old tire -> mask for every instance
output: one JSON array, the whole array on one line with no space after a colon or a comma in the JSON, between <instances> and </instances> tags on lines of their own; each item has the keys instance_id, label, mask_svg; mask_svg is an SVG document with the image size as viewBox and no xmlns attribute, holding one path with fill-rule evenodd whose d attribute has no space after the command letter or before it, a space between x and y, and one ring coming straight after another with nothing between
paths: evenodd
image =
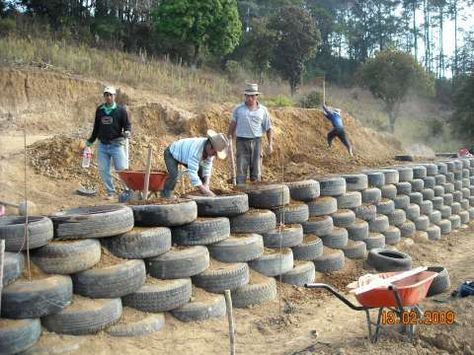
<instances>
[{"instance_id":1,"label":"old tire","mask_svg":"<svg viewBox=\"0 0 474 355\"><path fill-rule=\"evenodd\" d=\"M324 247L322 255L314 259L313 262L314 262L316 271L327 273L337 271L343 268L345 264L345 260L343 251Z\"/></svg>"},{"instance_id":2,"label":"old tire","mask_svg":"<svg viewBox=\"0 0 474 355\"><path fill-rule=\"evenodd\" d=\"M193 283L197 286L213 293L222 293L226 290L233 290L248 283L249 279L249 269L247 263L234 263L226 264L213 261L208 269L201 273L193 277Z\"/></svg>"},{"instance_id":3,"label":"old tire","mask_svg":"<svg viewBox=\"0 0 474 355\"><path fill-rule=\"evenodd\" d=\"M383 272L399 271L403 271L411 269L412 262L412 258L407 254L399 251L379 248L376 248L369 251L367 258L367 262L378 271Z\"/></svg>"},{"instance_id":4,"label":"old tire","mask_svg":"<svg viewBox=\"0 0 474 355\"><path fill-rule=\"evenodd\" d=\"M184 279L162 280L155 279L152 284L146 284L136 291L123 297L123 304L145 312L163 312L172 310L180 307L187 303L191 299L192 287L191 280L188 278Z\"/></svg>"},{"instance_id":5,"label":"old tire","mask_svg":"<svg viewBox=\"0 0 474 355\"><path fill-rule=\"evenodd\" d=\"M426 269L429 271L437 272L438 274L433 280L428 291L427 296L428 297L434 296L438 294L442 293L450 288L450 280L449 275L447 269L441 266L433 266Z\"/></svg>"},{"instance_id":6,"label":"old tire","mask_svg":"<svg viewBox=\"0 0 474 355\"><path fill-rule=\"evenodd\" d=\"M309 261L298 261L294 263L294 268L290 271L280 275L278 278L281 282L297 286L303 286L306 284L314 282L315 278L315 266L313 262Z\"/></svg>"},{"instance_id":7,"label":"old tire","mask_svg":"<svg viewBox=\"0 0 474 355\"><path fill-rule=\"evenodd\" d=\"M270 248L293 247L302 243L303 239L303 227L299 224L292 225L287 225L281 228L277 228L262 234L264 246Z\"/></svg>"},{"instance_id":8,"label":"old tire","mask_svg":"<svg viewBox=\"0 0 474 355\"><path fill-rule=\"evenodd\" d=\"M322 216L337 212L337 199L333 197L328 196L324 196L311 201L305 202L308 206L309 212L309 217L318 216Z\"/></svg>"},{"instance_id":9,"label":"old tire","mask_svg":"<svg viewBox=\"0 0 474 355\"><path fill-rule=\"evenodd\" d=\"M262 236L258 234L251 233L249 234L237 234L231 235L231 237L223 241L207 246L212 257L216 260L229 263L242 262L247 262L257 258L263 254L264 250L264 244Z\"/></svg>"},{"instance_id":10,"label":"old tire","mask_svg":"<svg viewBox=\"0 0 474 355\"><path fill-rule=\"evenodd\" d=\"M54 241L43 247L35 250L32 254L32 261L44 272L52 274L72 274L89 269L99 262L101 257L101 246L99 241L94 239L84 239L82 240L67 241L65 242L60 241L58 242Z\"/></svg>"},{"instance_id":11,"label":"old tire","mask_svg":"<svg viewBox=\"0 0 474 355\"><path fill-rule=\"evenodd\" d=\"M230 235L230 226L229 219L225 217L218 217L210 218L200 217L191 223L182 226L174 227L171 230L173 243L180 245L190 246L197 245L206 245L218 242L227 239Z\"/></svg>"},{"instance_id":12,"label":"old tire","mask_svg":"<svg viewBox=\"0 0 474 355\"><path fill-rule=\"evenodd\" d=\"M104 331L109 335L116 337L139 337L147 335L158 331L164 327L165 323L165 318L163 313L159 313L157 314L150 314L139 320L130 322L123 324L116 324L109 327Z\"/></svg>"},{"instance_id":13,"label":"old tire","mask_svg":"<svg viewBox=\"0 0 474 355\"><path fill-rule=\"evenodd\" d=\"M245 188L244 191L248 194L248 198L249 206L255 208L267 209L271 209L282 206L287 205L290 201L290 193L289 188L285 185L276 184L267 185L251 186Z\"/></svg>"},{"instance_id":14,"label":"old tire","mask_svg":"<svg viewBox=\"0 0 474 355\"><path fill-rule=\"evenodd\" d=\"M51 314L58 313L71 302L73 287L70 276L56 275L41 279L36 279L31 281L21 280L15 282L4 288L2 294L2 316L14 319L39 318Z\"/></svg>"},{"instance_id":15,"label":"old tire","mask_svg":"<svg viewBox=\"0 0 474 355\"><path fill-rule=\"evenodd\" d=\"M366 244L362 241L355 241L349 240L346 246L342 248L342 249L344 253L345 257L352 259L361 259L365 258L367 253L367 249Z\"/></svg>"},{"instance_id":16,"label":"old tire","mask_svg":"<svg viewBox=\"0 0 474 355\"><path fill-rule=\"evenodd\" d=\"M186 248L173 248L168 252L159 256L152 258L146 260L147 268L150 275L158 279L184 279L198 274L206 270L209 266L210 261L209 252L207 248L203 246L193 246Z\"/></svg>"},{"instance_id":17,"label":"old tire","mask_svg":"<svg viewBox=\"0 0 474 355\"><path fill-rule=\"evenodd\" d=\"M255 272L251 272L249 283L234 290L231 293L233 305L238 308L244 308L264 303L272 300L277 297L277 291L276 282L274 278L264 276Z\"/></svg>"},{"instance_id":18,"label":"old tire","mask_svg":"<svg viewBox=\"0 0 474 355\"><path fill-rule=\"evenodd\" d=\"M39 340L41 333L41 324L39 319L24 319L20 320L0 319L0 354L9 355L17 354L28 349L32 346Z\"/></svg>"},{"instance_id":19,"label":"old tire","mask_svg":"<svg viewBox=\"0 0 474 355\"><path fill-rule=\"evenodd\" d=\"M196 296L193 289L193 296L191 301L182 306L171 311L171 314L178 319L185 322L207 320L207 319L224 317L226 314L226 304L224 296L210 293L200 289L199 292Z\"/></svg>"},{"instance_id":20,"label":"old tire","mask_svg":"<svg viewBox=\"0 0 474 355\"><path fill-rule=\"evenodd\" d=\"M256 271L264 275L269 276L276 276L287 272L293 269L294 263L292 250L289 248L283 248L279 250L275 249L275 250L266 249L263 255L256 259L249 262L249 266Z\"/></svg>"},{"instance_id":21,"label":"old tire","mask_svg":"<svg viewBox=\"0 0 474 355\"><path fill-rule=\"evenodd\" d=\"M131 259L119 264L114 265L101 268L93 268L73 275L74 293L91 298L118 298L134 292L144 285L146 274L145 265L142 259Z\"/></svg>"},{"instance_id":22,"label":"old tire","mask_svg":"<svg viewBox=\"0 0 474 355\"><path fill-rule=\"evenodd\" d=\"M115 236L130 231L134 225L134 218L132 209L126 206L118 205L103 205L105 206L82 207L69 209L55 213L49 217L53 220L55 238L60 239L80 239L97 238Z\"/></svg>"},{"instance_id":23,"label":"old tire","mask_svg":"<svg viewBox=\"0 0 474 355\"><path fill-rule=\"evenodd\" d=\"M320 196L320 186L319 182L311 179L308 180L289 182L284 183L289 189L291 199L298 201L310 201Z\"/></svg>"},{"instance_id":24,"label":"old tire","mask_svg":"<svg viewBox=\"0 0 474 355\"><path fill-rule=\"evenodd\" d=\"M4 256L3 273L3 282L2 284L4 288L13 282L21 276L24 266L24 258L23 254L19 253L13 253L5 252Z\"/></svg>"},{"instance_id":25,"label":"old tire","mask_svg":"<svg viewBox=\"0 0 474 355\"><path fill-rule=\"evenodd\" d=\"M132 230L119 236L103 239L102 244L113 254L119 257L129 259L143 259L158 256L170 250L172 237L170 229L165 227L152 227L148 228L134 227Z\"/></svg>"},{"instance_id":26,"label":"old tire","mask_svg":"<svg viewBox=\"0 0 474 355\"><path fill-rule=\"evenodd\" d=\"M318 256L322 255L323 249L323 244L321 239L315 235L309 234L304 236L302 244L296 246L292 248L293 254L295 260L302 260L311 261Z\"/></svg>"},{"instance_id":27,"label":"old tire","mask_svg":"<svg viewBox=\"0 0 474 355\"><path fill-rule=\"evenodd\" d=\"M244 193L235 193L235 194L211 196L195 195L189 195L185 197L192 199L196 202L198 211L198 216L203 217L229 217L241 214L247 212L249 209L249 202L248 195Z\"/></svg>"},{"instance_id":28,"label":"old tire","mask_svg":"<svg viewBox=\"0 0 474 355\"><path fill-rule=\"evenodd\" d=\"M308 220L309 216L309 208L307 204L303 203L290 203L289 205L278 208L272 210L275 214L277 223L292 224L300 224Z\"/></svg>"},{"instance_id":29,"label":"old tire","mask_svg":"<svg viewBox=\"0 0 474 355\"><path fill-rule=\"evenodd\" d=\"M43 326L50 331L60 334L81 335L90 334L94 334L119 320L122 313L122 303L120 298L110 299L105 299L85 300L75 297L71 305L59 313L47 316L42 319Z\"/></svg>"},{"instance_id":30,"label":"old tire","mask_svg":"<svg viewBox=\"0 0 474 355\"><path fill-rule=\"evenodd\" d=\"M197 218L198 210L196 202L192 200L182 199L184 200L177 200L176 203L173 202L166 204L134 205L130 206L133 210L134 219L137 226L148 227L160 226L165 227L170 227L184 225L192 222Z\"/></svg>"},{"instance_id":31,"label":"old tire","mask_svg":"<svg viewBox=\"0 0 474 355\"><path fill-rule=\"evenodd\" d=\"M11 252L19 252L27 249L27 244L24 238L26 217L5 216L0 218L0 240L5 240L5 250ZM46 245L53 237L53 224L50 218L38 216L30 216L28 219L28 245L29 249L34 249Z\"/></svg>"},{"instance_id":32,"label":"old tire","mask_svg":"<svg viewBox=\"0 0 474 355\"><path fill-rule=\"evenodd\" d=\"M235 216L230 218L230 231L233 233L255 233L260 234L271 230L276 227L276 216L272 211L268 210L263 210L251 209L243 215Z\"/></svg>"}]
</instances>

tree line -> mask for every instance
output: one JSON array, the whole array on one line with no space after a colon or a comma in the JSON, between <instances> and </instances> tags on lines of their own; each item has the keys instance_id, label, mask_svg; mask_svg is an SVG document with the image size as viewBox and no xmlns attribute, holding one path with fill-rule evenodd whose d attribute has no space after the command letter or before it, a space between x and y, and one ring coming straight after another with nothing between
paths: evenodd
<instances>
[{"instance_id":1,"label":"tree line","mask_svg":"<svg viewBox=\"0 0 474 355\"><path fill-rule=\"evenodd\" d=\"M400 105L409 90L407 83L424 87L423 92L440 96L447 102L459 104L459 92L469 90L473 66L474 32L462 32L459 23L473 5L474 0L18 0L14 1L0 0L0 35L7 33L9 19L33 22L46 26L52 35L68 36L73 40L101 48L115 48L125 51L156 56L164 55L178 62L197 67L204 64L220 70L237 66L253 72L261 82L266 75L277 75L288 82L293 95L304 77L309 80L323 75L330 81L344 85L363 84L385 103L392 128ZM453 38L445 39L445 27L448 20L454 23ZM453 56L446 56L444 45L446 39L455 44ZM398 85L388 85L381 80L397 80ZM382 69L386 72L382 79L377 73ZM396 75L402 72L409 76ZM452 77L446 78L448 71Z\"/></svg>"}]
</instances>

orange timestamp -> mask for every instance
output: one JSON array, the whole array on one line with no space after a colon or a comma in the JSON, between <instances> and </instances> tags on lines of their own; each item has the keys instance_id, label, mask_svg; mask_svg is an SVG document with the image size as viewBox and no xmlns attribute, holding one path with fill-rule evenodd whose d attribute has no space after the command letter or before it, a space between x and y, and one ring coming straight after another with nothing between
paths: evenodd
<instances>
[{"instance_id":1,"label":"orange timestamp","mask_svg":"<svg viewBox=\"0 0 474 355\"><path fill-rule=\"evenodd\" d=\"M402 312L388 311L383 311L381 315L381 324L386 325L395 325L399 324L404 325L451 325L455 322L455 312L451 311L423 311L420 315L420 313L414 310L407 310Z\"/></svg>"}]
</instances>

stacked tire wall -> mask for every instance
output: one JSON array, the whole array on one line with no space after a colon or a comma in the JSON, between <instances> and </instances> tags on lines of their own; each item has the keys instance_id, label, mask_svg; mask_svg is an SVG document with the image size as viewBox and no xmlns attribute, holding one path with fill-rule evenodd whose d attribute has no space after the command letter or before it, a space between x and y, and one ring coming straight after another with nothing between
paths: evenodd
<instances>
[{"instance_id":1,"label":"stacked tire wall","mask_svg":"<svg viewBox=\"0 0 474 355\"><path fill-rule=\"evenodd\" d=\"M247 307L269 301L277 296L276 280L298 286L314 281L316 272L334 272L344 268L346 259L365 259L368 250L396 244L404 238L427 241L449 238L449 233L474 219L474 159L454 159L445 161L396 166L331 177L278 184L249 186L235 194L213 197L193 196L171 203L159 205L110 205L66 210L47 217L35 216L29 218L29 242L23 240L25 219L21 217L1 217L0 222L0 239L6 240L6 251L0 334L0 353L15 353L27 349L39 339L42 327L54 332L75 335L95 333L104 329L112 336L142 335L164 327L163 312L168 312L184 322L225 316L224 290L231 290L234 306ZM29 248L32 262L45 274L29 282L21 277L25 264L24 252ZM119 322L125 306L153 314L138 322L126 325ZM103 263L106 257L114 259L112 264Z\"/></svg>"}]
</instances>

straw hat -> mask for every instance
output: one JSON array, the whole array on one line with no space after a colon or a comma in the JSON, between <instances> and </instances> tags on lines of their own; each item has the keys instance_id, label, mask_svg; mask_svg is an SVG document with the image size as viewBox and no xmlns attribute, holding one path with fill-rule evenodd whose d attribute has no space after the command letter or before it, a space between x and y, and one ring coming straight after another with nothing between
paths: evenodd
<instances>
[{"instance_id":1,"label":"straw hat","mask_svg":"<svg viewBox=\"0 0 474 355\"><path fill-rule=\"evenodd\" d=\"M338 108L334 108L334 112L337 112L335 113L340 114L341 113L341 109Z\"/></svg>"},{"instance_id":2,"label":"straw hat","mask_svg":"<svg viewBox=\"0 0 474 355\"><path fill-rule=\"evenodd\" d=\"M116 95L116 89L112 86L108 86L104 88L103 93L103 94L108 93L113 94L111 95Z\"/></svg>"},{"instance_id":3,"label":"straw hat","mask_svg":"<svg viewBox=\"0 0 474 355\"><path fill-rule=\"evenodd\" d=\"M207 137L210 141L213 147L216 151L217 153L217 157L220 159L225 159L227 156L227 152L229 144L227 137L224 134L215 132L214 130L209 129L207 132Z\"/></svg>"},{"instance_id":4,"label":"straw hat","mask_svg":"<svg viewBox=\"0 0 474 355\"><path fill-rule=\"evenodd\" d=\"M254 83L248 83L247 82L246 87L244 90L244 95L259 95L260 93L258 90L258 84Z\"/></svg>"}]
</instances>

